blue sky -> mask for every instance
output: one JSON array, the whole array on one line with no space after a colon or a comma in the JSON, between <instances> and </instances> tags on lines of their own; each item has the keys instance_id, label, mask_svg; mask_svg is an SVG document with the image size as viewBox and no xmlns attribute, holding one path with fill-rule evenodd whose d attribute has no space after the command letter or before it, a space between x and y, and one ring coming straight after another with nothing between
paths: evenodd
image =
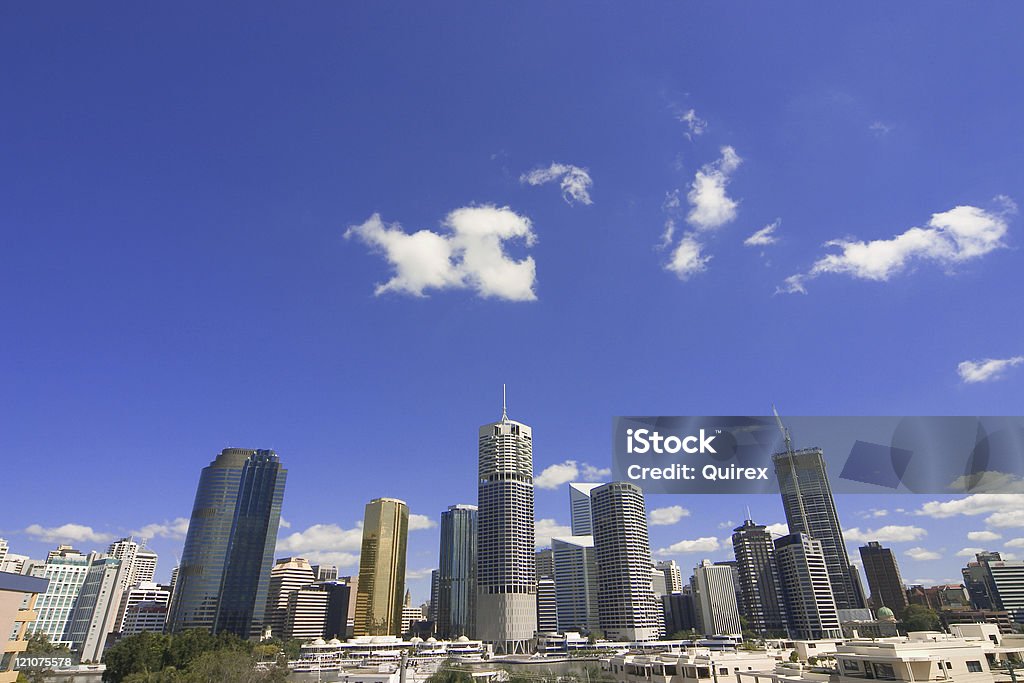
<instances>
[{"instance_id":1,"label":"blue sky","mask_svg":"<svg viewBox=\"0 0 1024 683\"><path fill-rule=\"evenodd\" d=\"M7 487L0 531L15 552L38 556L62 536L89 550L109 536L150 527L165 578L181 545L172 521L189 514L199 471L225 445L276 448L289 469L283 550L353 561L363 505L372 496L399 496L434 523L446 505L475 501L476 427L500 416L500 386L508 383L510 415L534 426L536 473L568 461L608 468L612 415L698 414L823 414L1020 414L1024 381L1020 201L1024 200L1024 95L1016 84L1024 63L1018 32L1024 9L1011 2L979 9L934 2L871 8L683 3L516 3L467 3L428 7L412 3L186 6L7 6L0 10L0 246L0 437ZM1016 499L972 500L914 515L932 498L847 496L838 501L846 528L913 527L889 532L907 580L957 578L961 548L996 547L1024 535ZM704 556L727 557L707 538L721 540L748 502L757 521L783 521L777 499L656 498L648 506L689 510L674 523L652 526L652 545L691 567ZM416 576L436 565L437 528L425 520L411 538L409 566ZM565 486L537 491L538 518L568 523ZM743 242L773 223L759 246ZM427 581L413 580L415 597L426 598Z\"/></svg>"}]
</instances>

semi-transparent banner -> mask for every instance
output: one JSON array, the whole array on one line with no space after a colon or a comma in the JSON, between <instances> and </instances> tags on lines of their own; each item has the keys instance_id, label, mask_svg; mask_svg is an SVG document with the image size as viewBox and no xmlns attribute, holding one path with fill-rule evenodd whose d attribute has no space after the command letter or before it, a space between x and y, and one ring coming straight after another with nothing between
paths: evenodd
<instances>
[{"instance_id":1,"label":"semi-transparent banner","mask_svg":"<svg viewBox=\"0 0 1024 683\"><path fill-rule=\"evenodd\" d=\"M779 493L781 483L797 482L801 486L829 486L834 493L908 493L931 494L1024 492L1024 417L901 416L788 416L781 420L773 416L660 416L652 417L616 417L613 421L613 478L618 481L630 481L642 487L645 493Z\"/></svg>"}]
</instances>

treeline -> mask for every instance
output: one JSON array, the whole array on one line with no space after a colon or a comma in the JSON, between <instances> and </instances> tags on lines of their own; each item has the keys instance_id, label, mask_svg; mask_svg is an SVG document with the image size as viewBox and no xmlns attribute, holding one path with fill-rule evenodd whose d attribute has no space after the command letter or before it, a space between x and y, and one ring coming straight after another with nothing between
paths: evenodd
<instances>
[{"instance_id":1,"label":"treeline","mask_svg":"<svg viewBox=\"0 0 1024 683\"><path fill-rule=\"evenodd\" d=\"M288 674L287 661L290 655L297 656L298 643L294 642L267 641L256 644L225 632L215 636L200 628L170 635L146 632L120 640L105 652L103 660L106 666L103 676L104 683L276 683L285 680Z\"/></svg>"}]
</instances>

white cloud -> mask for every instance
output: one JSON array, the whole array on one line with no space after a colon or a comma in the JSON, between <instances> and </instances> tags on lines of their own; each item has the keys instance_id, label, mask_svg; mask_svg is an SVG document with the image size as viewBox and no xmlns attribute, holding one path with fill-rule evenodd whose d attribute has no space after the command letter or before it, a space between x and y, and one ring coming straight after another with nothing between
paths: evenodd
<instances>
[{"instance_id":1,"label":"white cloud","mask_svg":"<svg viewBox=\"0 0 1024 683\"><path fill-rule=\"evenodd\" d=\"M423 568L419 569L407 569L404 577L408 580L416 580L430 577L434 569L435 568Z\"/></svg>"},{"instance_id":2,"label":"white cloud","mask_svg":"<svg viewBox=\"0 0 1024 683\"><path fill-rule=\"evenodd\" d=\"M361 549L362 535L362 530L360 526L350 529L344 529L335 524L316 524L300 532L294 532L283 538L278 539L276 546L277 554L288 553L299 555L308 559L315 553L322 557L324 553L346 553L357 552Z\"/></svg>"},{"instance_id":3,"label":"white cloud","mask_svg":"<svg viewBox=\"0 0 1024 683\"><path fill-rule=\"evenodd\" d=\"M1020 537L1009 540L1003 546L1014 548L1024 548L1024 537Z\"/></svg>"},{"instance_id":4,"label":"white cloud","mask_svg":"<svg viewBox=\"0 0 1024 683\"><path fill-rule=\"evenodd\" d=\"M550 547L552 537L563 537L572 535L571 527L565 525L559 524L556 520L548 518L545 518L536 520L535 527L535 548Z\"/></svg>"},{"instance_id":5,"label":"white cloud","mask_svg":"<svg viewBox=\"0 0 1024 683\"><path fill-rule=\"evenodd\" d=\"M1024 509L1020 509L1010 511L994 513L985 519L986 524L997 528L1018 527L1024 527Z\"/></svg>"},{"instance_id":6,"label":"white cloud","mask_svg":"<svg viewBox=\"0 0 1024 683\"><path fill-rule=\"evenodd\" d=\"M936 585L935 580L930 578L917 578L910 582L909 585L930 586Z\"/></svg>"},{"instance_id":7,"label":"white cloud","mask_svg":"<svg viewBox=\"0 0 1024 683\"><path fill-rule=\"evenodd\" d=\"M877 137L883 137L893 130L894 127L881 121L874 121L869 126L869 130Z\"/></svg>"},{"instance_id":8,"label":"white cloud","mask_svg":"<svg viewBox=\"0 0 1024 683\"><path fill-rule=\"evenodd\" d=\"M905 551L905 554L914 560L921 561L932 561L941 559L942 555L937 552L920 547L915 547Z\"/></svg>"},{"instance_id":9,"label":"white cloud","mask_svg":"<svg viewBox=\"0 0 1024 683\"><path fill-rule=\"evenodd\" d=\"M805 285L807 281L826 273L843 274L856 278L877 281L886 281L905 270L913 261L930 261L950 266L983 256L996 249L1004 247L1003 238L1008 229L1005 212L991 212L972 206L957 206L949 211L933 214L926 227L913 227L892 238L866 241L839 239L824 243L828 247L838 247L840 252L826 255L815 262L807 273L790 276L779 291L793 293L806 293Z\"/></svg>"},{"instance_id":10,"label":"white cloud","mask_svg":"<svg viewBox=\"0 0 1024 683\"><path fill-rule=\"evenodd\" d=\"M692 233L688 233L681 240L673 252L671 260L665 267L673 272L682 280L687 280L694 275L706 270L707 263L711 260L712 256L702 256L702 244L696 239Z\"/></svg>"},{"instance_id":11,"label":"white cloud","mask_svg":"<svg viewBox=\"0 0 1024 683\"><path fill-rule=\"evenodd\" d=\"M775 536L784 536L789 534L789 529L787 524L783 523L777 523L773 524L765 525L768 532Z\"/></svg>"},{"instance_id":12,"label":"white cloud","mask_svg":"<svg viewBox=\"0 0 1024 683\"><path fill-rule=\"evenodd\" d=\"M986 522L994 526L1016 526L1011 523L1001 524L992 522L993 518L998 522L1012 520L1015 514L1024 509L1024 494L1015 493L1011 494L980 493L949 501L930 501L925 504L913 514L939 519L948 518L960 515L969 516L984 514L991 514Z\"/></svg>"},{"instance_id":13,"label":"white cloud","mask_svg":"<svg viewBox=\"0 0 1024 683\"><path fill-rule=\"evenodd\" d=\"M778 239L775 232L781 224L781 219L777 218L775 221L758 230L744 240L744 245L753 247L760 246L768 246L776 243Z\"/></svg>"},{"instance_id":14,"label":"white cloud","mask_svg":"<svg viewBox=\"0 0 1024 683\"><path fill-rule=\"evenodd\" d=\"M564 200L570 205L577 202L588 205L592 204L592 200L589 194L592 182L588 169L566 164L552 163L549 167L536 169L521 175L520 182L535 186L553 182L559 182Z\"/></svg>"},{"instance_id":15,"label":"white cloud","mask_svg":"<svg viewBox=\"0 0 1024 683\"><path fill-rule=\"evenodd\" d=\"M418 514L409 514L409 531L430 529L436 527L437 525L435 521L426 515Z\"/></svg>"},{"instance_id":16,"label":"white cloud","mask_svg":"<svg viewBox=\"0 0 1024 683\"><path fill-rule=\"evenodd\" d=\"M1001 534L986 530L984 531L973 531L967 533L967 539L971 541L982 542L988 542L1000 539L1002 538Z\"/></svg>"},{"instance_id":17,"label":"white cloud","mask_svg":"<svg viewBox=\"0 0 1024 683\"><path fill-rule=\"evenodd\" d=\"M1024 363L1024 356L1016 356L1006 359L986 359L960 362L958 366L958 373L963 383L976 383L992 381L1001 379L1007 369Z\"/></svg>"},{"instance_id":18,"label":"white cloud","mask_svg":"<svg viewBox=\"0 0 1024 683\"><path fill-rule=\"evenodd\" d=\"M611 468L599 468L583 462L580 474L580 483L592 483L604 481L611 477Z\"/></svg>"},{"instance_id":19,"label":"white cloud","mask_svg":"<svg viewBox=\"0 0 1024 683\"><path fill-rule=\"evenodd\" d=\"M1001 494L1016 493L1024 493L1024 479L1014 474L990 470L986 470L966 475L962 475L958 477L950 484L949 488L954 491L965 492L969 491L974 494L989 493Z\"/></svg>"},{"instance_id":20,"label":"white cloud","mask_svg":"<svg viewBox=\"0 0 1024 683\"><path fill-rule=\"evenodd\" d=\"M973 558L976 554L984 552L984 548L974 547L965 547L956 553L956 556L961 557L971 557Z\"/></svg>"},{"instance_id":21,"label":"white cloud","mask_svg":"<svg viewBox=\"0 0 1024 683\"><path fill-rule=\"evenodd\" d=\"M678 554L705 552L711 552L719 550L721 546L719 539L712 537L703 537L693 540L685 540L679 541L667 547L657 550L655 554L662 556Z\"/></svg>"},{"instance_id":22,"label":"white cloud","mask_svg":"<svg viewBox=\"0 0 1024 683\"><path fill-rule=\"evenodd\" d=\"M673 525L680 521L681 519L690 515L690 511L678 505L653 509L649 511L650 522L653 525Z\"/></svg>"},{"instance_id":23,"label":"white cloud","mask_svg":"<svg viewBox=\"0 0 1024 683\"><path fill-rule=\"evenodd\" d=\"M281 528L286 529L291 528L292 524L283 517L279 517L279 528Z\"/></svg>"},{"instance_id":24,"label":"white cloud","mask_svg":"<svg viewBox=\"0 0 1024 683\"><path fill-rule=\"evenodd\" d=\"M579 475L579 470L576 461L569 460L562 463L548 466L538 475L534 477L534 484L537 488L546 489L555 489L565 484L576 480Z\"/></svg>"},{"instance_id":25,"label":"white cloud","mask_svg":"<svg viewBox=\"0 0 1024 683\"><path fill-rule=\"evenodd\" d=\"M920 527L904 525L887 525L874 530L867 529L863 530L855 527L844 531L844 536L847 541L866 542L870 541L887 542L903 542L917 540L927 535L927 531Z\"/></svg>"},{"instance_id":26,"label":"white cloud","mask_svg":"<svg viewBox=\"0 0 1024 683\"><path fill-rule=\"evenodd\" d=\"M89 526L71 523L55 527L44 527L38 524L33 524L27 527L24 532L37 540L50 543L70 542L87 543L105 543L113 540L115 535L95 531Z\"/></svg>"},{"instance_id":27,"label":"white cloud","mask_svg":"<svg viewBox=\"0 0 1024 683\"><path fill-rule=\"evenodd\" d=\"M721 159L705 165L696 173L687 198L692 208L687 216L687 222L698 231L714 230L734 220L737 213L738 203L727 195L726 190L731 174L738 168L742 160L731 146L721 147Z\"/></svg>"},{"instance_id":28,"label":"white cloud","mask_svg":"<svg viewBox=\"0 0 1024 683\"><path fill-rule=\"evenodd\" d=\"M599 482L608 478L612 471L608 468L599 468L586 463L579 463L574 460L568 460L561 463L548 466L538 475L534 477L534 486L543 489L556 489L564 484L572 482L589 483Z\"/></svg>"},{"instance_id":29,"label":"white cloud","mask_svg":"<svg viewBox=\"0 0 1024 683\"><path fill-rule=\"evenodd\" d=\"M509 240L523 240L527 246L532 246L536 240L531 221L507 208L486 205L460 208L450 212L442 224L445 234L423 229L409 235L397 224L385 225L379 214L374 214L363 224L350 227L345 233L346 238L355 237L383 255L394 268L395 273L391 279L375 288L375 295L394 292L424 297L427 290L470 288L483 298L493 297L513 301L535 301L536 264L530 256L516 262L504 252L503 243Z\"/></svg>"},{"instance_id":30,"label":"white cloud","mask_svg":"<svg viewBox=\"0 0 1024 683\"><path fill-rule=\"evenodd\" d=\"M692 137L701 135L707 130L707 121L698 117L694 109L691 108L679 116L679 120L687 125L688 131L686 134L687 139L692 139Z\"/></svg>"},{"instance_id":31,"label":"white cloud","mask_svg":"<svg viewBox=\"0 0 1024 683\"><path fill-rule=\"evenodd\" d=\"M166 538L180 540L185 539L189 525L189 518L180 517L168 522L147 524L139 529L131 531L130 535L144 539L161 538Z\"/></svg>"}]
</instances>

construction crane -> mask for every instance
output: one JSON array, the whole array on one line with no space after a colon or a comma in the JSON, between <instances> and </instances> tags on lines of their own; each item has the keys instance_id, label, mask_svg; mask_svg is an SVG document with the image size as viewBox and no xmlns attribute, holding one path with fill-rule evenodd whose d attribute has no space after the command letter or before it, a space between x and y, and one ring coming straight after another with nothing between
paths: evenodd
<instances>
[{"instance_id":1,"label":"construction crane","mask_svg":"<svg viewBox=\"0 0 1024 683\"><path fill-rule=\"evenodd\" d=\"M806 516L795 465L795 455L793 450L791 437L789 429L784 425L778 412L774 404L772 408L775 419L784 439L789 467L791 477L801 522L802 532L809 536L811 535Z\"/></svg>"}]
</instances>

